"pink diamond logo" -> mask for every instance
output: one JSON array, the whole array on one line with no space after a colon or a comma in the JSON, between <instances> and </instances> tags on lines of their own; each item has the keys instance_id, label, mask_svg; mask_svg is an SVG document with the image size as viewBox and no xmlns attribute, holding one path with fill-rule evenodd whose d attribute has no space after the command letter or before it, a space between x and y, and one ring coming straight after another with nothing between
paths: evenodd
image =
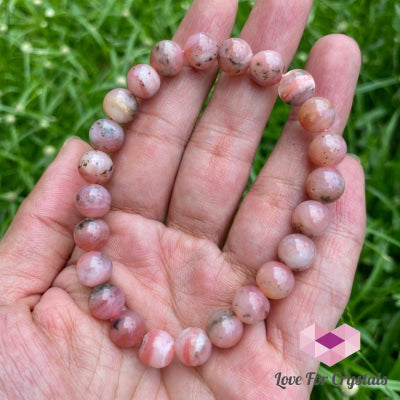
<instances>
[{"instance_id":1,"label":"pink diamond logo","mask_svg":"<svg viewBox=\"0 0 400 400\"><path fill-rule=\"evenodd\" d=\"M344 324L330 332L315 324L314 324L300 332L300 349L306 353L327 365L331 366L342 360L360 349L360 332L346 324Z\"/></svg>"}]
</instances>

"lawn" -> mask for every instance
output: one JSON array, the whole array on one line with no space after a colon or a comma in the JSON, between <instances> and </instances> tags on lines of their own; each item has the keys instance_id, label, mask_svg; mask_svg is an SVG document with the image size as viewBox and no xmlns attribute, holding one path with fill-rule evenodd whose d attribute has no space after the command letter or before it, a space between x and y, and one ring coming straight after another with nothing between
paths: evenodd
<instances>
[{"instance_id":1,"label":"lawn","mask_svg":"<svg viewBox=\"0 0 400 400\"><path fill-rule=\"evenodd\" d=\"M191 1L123 0L61 0L54 2L43 0L0 0L0 236L4 233L23 199L31 190L66 138L74 134L87 140L88 129L94 120L103 116L101 105L105 93L116 86L124 85L125 75L133 63L148 62L149 48L159 40L171 37ZM400 179L400 140L400 4L394 0L316 0L308 25L292 67L302 67L312 45L323 35L336 32L345 33L355 38L361 47L363 58L362 70L351 116L345 134L350 152L359 156L365 171L368 216L367 234L350 301L339 324L347 323L361 331L362 350L331 368L322 367L320 373L325 376L336 370L347 376L374 375L388 376L388 385L378 387L361 386L355 399L400 399ZM287 106L279 102L265 134L256 157L250 181L254 179L277 140L276 135L288 110ZM326 384L315 388L312 399L340 399L343 395L337 387ZM253 2L241 0L234 36L238 35Z\"/></svg>"}]
</instances>

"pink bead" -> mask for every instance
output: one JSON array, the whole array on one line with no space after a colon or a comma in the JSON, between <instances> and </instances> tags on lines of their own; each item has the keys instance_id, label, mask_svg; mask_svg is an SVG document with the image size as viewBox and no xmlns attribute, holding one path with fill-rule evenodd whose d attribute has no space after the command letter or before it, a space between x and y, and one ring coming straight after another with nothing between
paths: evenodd
<instances>
[{"instance_id":1,"label":"pink bead","mask_svg":"<svg viewBox=\"0 0 400 400\"><path fill-rule=\"evenodd\" d=\"M292 270L282 263L277 261L271 261L262 265L257 272L256 279L257 285L264 295L271 299L281 299L287 297L293 289L295 282L294 276Z\"/></svg>"},{"instance_id":2,"label":"pink bead","mask_svg":"<svg viewBox=\"0 0 400 400\"><path fill-rule=\"evenodd\" d=\"M312 200L308 200L301 203L296 207L292 215L292 225L296 231L310 237L319 236L323 234L329 226L330 220L330 215L329 211L326 206L317 201Z\"/></svg>"},{"instance_id":3,"label":"pink bead","mask_svg":"<svg viewBox=\"0 0 400 400\"><path fill-rule=\"evenodd\" d=\"M282 76L284 69L284 64L282 58L279 53L271 50L263 50L254 55L250 63L249 69L250 75L254 82L261 86L268 86L273 85L279 82Z\"/></svg>"},{"instance_id":4,"label":"pink bead","mask_svg":"<svg viewBox=\"0 0 400 400\"><path fill-rule=\"evenodd\" d=\"M113 170L113 163L110 157L105 153L101 151L95 150L90 150L83 155L79 161L78 169L81 175L87 182L92 183L105 183L111 178Z\"/></svg>"},{"instance_id":5,"label":"pink bead","mask_svg":"<svg viewBox=\"0 0 400 400\"><path fill-rule=\"evenodd\" d=\"M215 312L210 316L207 322L206 329L207 334L213 344L220 348L229 348L235 346L240 340L243 334L243 324L232 310L223 309Z\"/></svg>"},{"instance_id":6,"label":"pink bead","mask_svg":"<svg viewBox=\"0 0 400 400\"><path fill-rule=\"evenodd\" d=\"M173 360L175 349L174 340L168 332L161 330L150 330L144 337L138 352L139 358L144 365L156 368L163 368L169 365Z\"/></svg>"},{"instance_id":7,"label":"pink bead","mask_svg":"<svg viewBox=\"0 0 400 400\"><path fill-rule=\"evenodd\" d=\"M345 140L339 135L327 133L321 133L315 137L312 141L309 146L308 153L310 159L315 165L323 167L326 166L334 166L340 163L344 158L347 152L347 146Z\"/></svg>"},{"instance_id":8,"label":"pink bead","mask_svg":"<svg viewBox=\"0 0 400 400\"><path fill-rule=\"evenodd\" d=\"M174 76L178 74L183 68L184 64L184 52L177 42L169 40L164 40L159 42L155 45L151 51L150 58L150 64L160 75L165 76Z\"/></svg>"},{"instance_id":9,"label":"pink bead","mask_svg":"<svg viewBox=\"0 0 400 400\"><path fill-rule=\"evenodd\" d=\"M130 69L127 75L127 86L130 92L135 96L139 98L146 99L153 97L160 89L161 82L160 77L156 70L152 66L144 64L140 64L135 66Z\"/></svg>"},{"instance_id":10,"label":"pink bead","mask_svg":"<svg viewBox=\"0 0 400 400\"><path fill-rule=\"evenodd\" d=\"M231 38L224 41L219 48L218 53L218 60L220 68L225 72L230 75L239 75L244 73L248 68L250 63L253 56L251 48L247 42L241 39L237 38Z\"/></svg>"},{"instance_id":11,"label":"pink bead","mask_svg":"<svg viewBox=\"0 0 400 400\"><path fill-rule=\"evenodd\" d=\"M244 323L249 324L255 324L266 319L269 313L270 308L270 304L268 300L260 290L260 289L255 286L242 286L236 293L233 299L232 306L233 310L238 318Z\"/></svg>"},{"instance_id":12,"label":"pink bead","mask_svg":"<svg viewBox=\"0 0 400 400\"><path fill-rule=\"evenodd\" d=\"M118 316L112 323L110 330L110 337L111 341L119 347L124 348L134 347L140 344L143 338L146 333L146 327L143 318L139 314L134 311L126 309L122 311Z\"/></svg>"},{"instance_id":13,"label":"pink bead","mask_svg":"<svg viewBox=\"0 0 400 400\"><path fill-rule=\"evenodd\" d=\"M345 181L341 173L337 169L329 167L322 167L316 169L310 173L306 181L306 189L307 193L311 199L321 201L325 203L335 202L343 194L345 187Z\"/></svg>"},{"instance_id":14,"label":"pink bead","mask_svg":"<svg viewBox=\"0 0 400 400\"><path fill-rule=\"evenodd\" d=\"M133 120L137 113L138 109L138 104L136 98L128 90L121 88L116 88L107 93L104 99L103 104L103 109L106 115L111 119L120 124L129 122Z\"/></svg>"},{"instance_id":15,"label":"pink bead","mask_svg":"<svg viewBox=\"0 0 400 400\"><path fill-rule=\"evenodd\" d=\"M280 82L278 90L280 98L285 102L294 105L299 105L303 104L306 100L314 96L315 88L315 83L313 78L310 73L304 70L296 69L291 71L290 71L283 76Z\"/></svg>"},{"instance_id":16,"label":"pink bead","mask_svg":"<svg viewBox=\"0 0 400 400\"><path fill-rule=\"evenodd\" d=\"M89 296L89 309L92 315L96 318L102 320L108 320L116 318L120 313L124 305L125 298L123 293L121 289L114 285L106 283L95 287L91 292Z\"/></svg>"},{"instance_id":17,"label":"pink bead","mask_svg":"<svg viewBox=\"0 0 400 400\"><path fill-rule=\"evenodd\" d=\"M218 48L218 43L211 37L204 33L198 33L189 37L185 45L184 50L185 59L190 66L196 69L203 70L211 67L215 62L217 58Z\"/></svg>"},{"instance_id":18,"label":"pink bead","mask_svg":"<svg viewBox=\"0 0 400 400\"><path fill-rule=\"evenodd\" d=\"M90 287L94 287L102 284L107 282L111 278L112 270L112 263L106 254L98 251L90 251L90 252L83 254L79 259L76 266L77 275L80 282L85 286Z\"/></svg>"},{"instance_id":19,"label":"pink bead","mask_svg":"<svg viewBox=\"0 0 400 400\"><path fill-rule=\"evenodd\" d=\"M316 252L315 246L312 240L305 236L301 234L290 234L283 238L280 242L278 248L278 256L280 260L290 268L295 271L301 271L309 268L312 264L315 258Z\"/></svg>"},{"instance_id":20,"label":"pink bead","mask_svg":"<svg viewBox=\"0 0 400 400\"><path fill-rule=\"evenodd\" d=\"M109 228L106 222L102 219L98 219L86 218L79 223L75 228L73 236L74 236L74 240L77 246L86 251L100 250L107 242L109 238Z\"/></svg>"},{"instance_id":21,"label":"pink bead","mask_svg":"<svg viewBox=\"0 0 400 400\"><path fill-rule=\"evenodd\" d=\"M203 329L199 328L188 328L181 332L175 342L175 351L178 358L184 365L191 366L199 366L205 363L211 355L212 350L212 346L211 342Z\"/></svg>"},{"instance_id":22,"label":"pink bead","mask_svg":"<svg viewBox=\"0 0 400 400\"><path fill-rule=\"evenodd\" d=\"M94 149L109 153L115 152L119 150L122 146L124 142L124 133L123 129L120 125L113 121L108 119L100 119L95 122L91 127L89 131L89 139Z\"/></svg>"},{"instance_id":23,"label":"pink bead","mask_svg":"<svg viewBox=\"0 0 400 400\"><path fill-rule=\"evenodd\" d=\"M328 99L320 97L312 97L304 102L300 108L298 117L300 122L304 129L312 133L317 133L322 132L326 130L331 127L335 119L335 110L332 104Z\"/></svg>"},{"instance_id":24,"label":"pink bead","mask_svg":"<svg viewBox=\"0 0 400 400\"><path fill-rule=\"evenodd\" d=\"M107 189L100 185L95 184L91 184L81 188L76 196L75 200L75 204L78 210L82 216L91 218L100 217L104 216L110 210L111 200L111 195Z\"/></svg>"}]
</instances>

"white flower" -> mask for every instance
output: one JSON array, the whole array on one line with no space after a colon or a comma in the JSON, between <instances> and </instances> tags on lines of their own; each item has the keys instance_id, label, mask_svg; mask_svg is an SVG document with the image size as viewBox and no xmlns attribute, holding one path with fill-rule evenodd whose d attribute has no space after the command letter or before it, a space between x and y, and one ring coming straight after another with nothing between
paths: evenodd
<instances>
[{"instance_id":1,"label":"white flower","mask_svg":"<svg viewBox=\"0 0 400 400\"><path fill-rule=\"evenodd\" d=\"M70 53L70 48L68 46L64 45L63 47L62 45L61 52L62 54L66 55Z\"/></svg>"},{"instance_id":2,"label":"white flower","mask_svg":"<svg viewBox=\"0 0 400 400\"><path fill-rule=\"evenodd\" d=\"M129 9L125 9L122 11L122 15L124 18L128 18L130 16L130 12Z\"/></svg>"},{"instance_id":3,"label":"white flower","mask_svg":"<svg viewBox=\"0 0 400 400\"><path fill-rule=\"evenodd\" d=\"M27 54L32 53L33 49L32 45L30 45L32 44L28 42L24 42L22 43L20 48L23 53Z\"/></svg>"},{"instance_id":4,"label":"white flower","mask_svg":"<svg viewBox=\"0 0 400 400\"><path fill-rule=\"evenodd\" d=\"M0 27L0 33L4 33L8 31L8 26L5 24L1 24Z\"/></svg>"},{"instance_id":5,"label":"white flower","mask_svg":"<svg viewBox=\"0 0 400 400\"><path fill-rule=\"evenodd\" d=\"M14 124L16 122L16 118L15 115L11 114L7 114L4 119L5 123L6 123L10 125Z\"/></svg>"},{"instance_id":6,"label":"white flower","mask_svg":"<svg viewBox=\"0 0 400 400\"><path fill-rule=\"evenodd\" d=\"M15 108L17 110L15 111L21 112L25 111L25 107L22 103L18 103Z\"/></svg>"},{"instance_id":7,"label":"white flower","mask_svg":"<svg viewBox=\"0 0 400 400\"><path fill-rule=\"evenodd\" d=\"M42 0L34 0L33 3L35 6L39 6L42 5Z\"/></svg>"},{"instance_id":8,"label":"white flower","mask_svg":"<svg viewBox=\"0 0 400 400\"><path fill-rule=\"evenodd\" d=\"M354 385L350 390L346 383L342 383L344 384L340 385L340 389L343 394L344 395L348 397L352 397L356 395L359 390L359 386L358 385Z\"/></svg>"},{"instance_id":9,"label":"white flower","mask_svg":"<svg viewBox=\"0 0 400 400\"><path fill-rule=\"evenodd\" d=\"M125 86L126 84L126 77L121 75L120 75L116 77L115 80L116 85L121 86Z\"/></svg>"},{"instance_id":10,"label":"white flower","mask_svg":"<svg viewBox=\"0 0 400 400\"><path fill-rule=\"evenodd\" d=\"M50 157L54 156L56 152L56 148L54 146L50 145L45 145L43 149L43 153L46 157Z\"/></svg>"},{"instance_id":11,"label":"white flower","mask_svg":"<svg viewBox=\"0 0 400 400\"><path fill-rule=\"evenodd\" d=\"M5 200L11 203L16 201L18 197L18 194L15 192L11 191L4 194L4 196Z\"/></svg>"},{"instance_id":12,"label":"white flower","mask_svg":"<svg viewBox=\"0 0 400 400\"><path fill-rule=\"evenodd\" d=\"M52 8L47 8L45 11L45 16L48 18L50 18L54 17L55 13L55 10Z\"/></svg>"}]
</instances>

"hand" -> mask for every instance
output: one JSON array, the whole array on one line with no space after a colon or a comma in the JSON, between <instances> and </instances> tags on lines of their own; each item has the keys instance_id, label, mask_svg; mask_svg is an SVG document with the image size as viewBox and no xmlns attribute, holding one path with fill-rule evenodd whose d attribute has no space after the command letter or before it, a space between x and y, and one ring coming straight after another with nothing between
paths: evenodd
<instances>
[{"instance_id":1,"label":"hand","mask_svg":"<svg viewBox=\"0 0 400 400\"><path fill-rule=\"evenodd\" d=\"M112 233L105 251L114 262L112 281L123 289L128 307L137 311L144 317L148 327L166 329L174 336L188 326L205 327L208 316L217 309L229 307L235 290L245 284L254 283L255 272L264 262L275 259L278 241L291 231L290 218L293 208L305 198L305 179L312 167L307 160L306 151L311 135L302 130L295 117L289 119L275 148L248 194L237 209L246 185L255 153L276 97L276 88L259 88L244 77L222 76L199 123L194 127L202 105L216 76L217 68L201 72L187 68L177 77L164 81L160 93L153 99L142 104L140 114L127 128L126 144L115 157L115 174L109 186L113 199L112 210L106 217ZM338 166L346 180L346 190L341 200L329 206L333 220L327 233L316 240L317 258L312 268L296 275L295 289L287 299L271 302L271 312L266 322L246 327L241 343L229 350L214 349L210 361L198 368L187 368L177 362L162 370L147 368L138 361L136 349L120 350L108 338L109 323L96 320L88 314L87 300L89 291L78 282L74 265L82 251L73 247L72 230L81 218L75 209L73 198L84 182L77 172L78 159L90 147L79 139L67 143L21 207L0 247L0 397L8 399L228 399L307 398L312 388L305 385L288 387L286 391L276 386L275 374L300 375L317 370L318 362L299 350L299 331L314 323L333 329L348 300L364 234L365 217L363 173L359 162L349 156ZM336 108L337 116L332 131L342 133L348 116L360 67L360 53L354 41L342 35L332 35L319 40L311 51L307 66L317 82L317 94L329 98ZM289 66L308 17L311 0L258 0L241 34L256 51L269 48L279 51ZM230 36L238 3L234 0L195 0L174 37L182 46L190 34L203 31L221 41Z\"/></svg>"}]
</instances>

